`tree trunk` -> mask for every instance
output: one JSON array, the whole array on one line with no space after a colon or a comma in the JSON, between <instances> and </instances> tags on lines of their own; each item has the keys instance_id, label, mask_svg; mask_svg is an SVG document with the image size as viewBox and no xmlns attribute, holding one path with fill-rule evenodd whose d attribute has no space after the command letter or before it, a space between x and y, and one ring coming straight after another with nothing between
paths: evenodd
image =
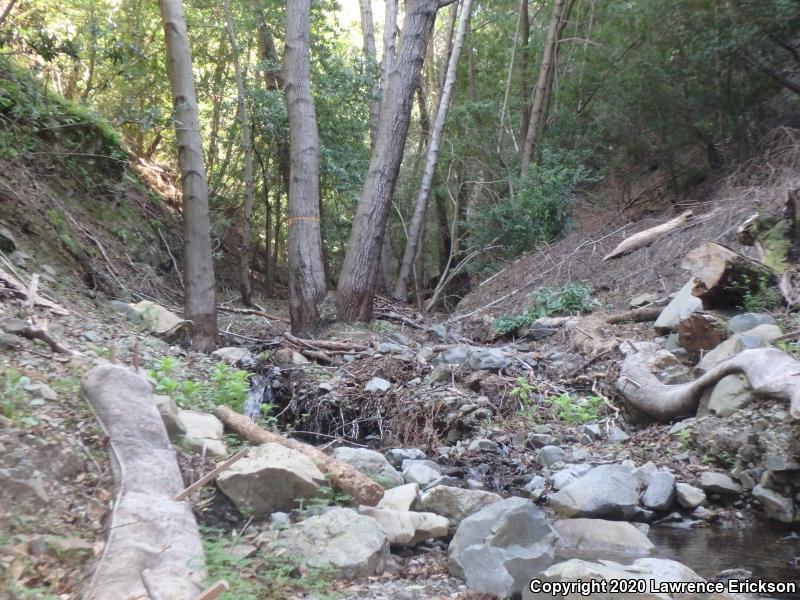
<instances>
[{"instance_id":1,"label":"tree trunk","mask_svg":"<svg viewBox=\"0 0 800 600\"><path fill-rule=\"evenodd\" d=\"M547 116L547 107L555 71L555 59L558 41L575 0L555 0L540 67L539 77L534 91L530 116L526 134L521 163L521 175L524 176L527 172L533 156L535 146L541 138L541 131L543 123Z\"/></svg>"},{"instance_id":2,"label":"tree trunk","mask_svg":"<svg viewBox=\"0 0 800 600\"><path fill-rule=\"evenodd\" d=\"M250 269L252 254L252 234L251 229L253 212L254 196L253 167L253 145L249 113L247 108L245 88L234 27L231 6L231 0L225 0L224 9L226 20L226 26L231 46L232 58L237 89L238 101L238 111L242 132L242 146L244 154L245 201L242 217L242 239L240 273L240 288L243 304L248 307L252 306L252 295Z\"/></svg>"},{"instance_id":3,"label":"tree trunk","mask_svg":"<svg viewBox=\"0 0 800 600\"><path fill-rule=\"evenodd\" d=\"M166 41L167 69L172 91L179 167L181 172L183 193L184 255L185 304L184 318L192 322L192 348L200 352L208 352L214 349L217 337L215 281L211 246L210 223L208 204L208 188L198 118L196 94L192 71L191 56L183 10L180 0L159 0Z\"/></svg>"},{"instance_id":4,"label":"tree trunk","mask_svg":"<svg viewBox=\"0 0 800 600\"><path fill-rule=\"evenodd\" d=\"M446 119L455 82L459 58L470 16L472 0L463 0L458 32L454 40L446 74L439 100L439 106L429 142L426 163L414 212L409 228L406 246L393 296L400 300L406 300L408 283L420 246L420 238L425 221L432 183L438 160L440 142Z\"/></svg>"},{"instance_id":5,"label":"tree trunk","mask_svg":"<svg viewBox=\"0 0 800 600\"><path fill-rule=\"evenodd\" d=\"M530 79L530 37L531 23L528 0L521 0L520 5L520 10L521 24L520 28L521 50L521 76L520 81L522 101L522 110L520 134L520 140L525 140L527 135L527 129L530 116L530 100L531 92L530 88L531 84Z\"/></svg>"},{"instance_id":6,"label":"tree trunk","mask_svg":"<svg viewBox=\"0 0 800 600\"><path fill-rule=\"evenodd\" d=\"M377 63L377 55L374 33L373 17L371 5L371 0L359 0L363 41L363 51L366 68L371 75L375 74ZM376 131L378 125L380 106L379 91L380 81L376 81L377 85L373 85L372 93L372 97L369 103L369 125L371 146L374 147Z\"/></svg>"},{"instance_id":7,"label":"tree trunk","mask_svg":"<svg viewBox=\"0 0 800 600\"><path fill-rule=\"evenodd\" d=\"M380 256L390 205L401 163L410 120L414 91L417 86L427 44L432 31L439 3L432 0L409 0L407 12L394 67L390 76L384 101L382 105L375 145L355 217L338 287L336 301L339 318L347 321L372 319L373 302L380 265Z\"/></svg>"},{"instance_id":8,"label":"tree trunk","mask_svg":"<svg viewBox=\"0 0 800 600\"><path fill-rule=\"evenodd\" d=\"M293 333L303 333L316 326L319 319L318 305L327 293L320 230L319 193L319 140L311 88L309 22L310 0L289 0L287 4L287 16L284 79L290 138L290 156L291 160L287 227L288 239L290 314Z\"/></svg>"},{"instance_id":9,"label":"tree trunk","mask_svg":"<svg viewBox=\"0 0 800 600\"><path fill-rule=\"evenodd\" d=\"M0 16L0 28L7 18L17 1L18 0L9 0L9 1L5 8ZM397 0L392 0L395 1Z\"/></svg>"}]
</instances>

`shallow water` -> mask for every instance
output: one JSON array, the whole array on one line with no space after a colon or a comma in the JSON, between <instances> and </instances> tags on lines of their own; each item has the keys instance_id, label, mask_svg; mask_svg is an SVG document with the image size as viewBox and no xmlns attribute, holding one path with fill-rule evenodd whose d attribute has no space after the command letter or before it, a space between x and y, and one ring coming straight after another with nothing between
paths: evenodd
<instances>
[{"instance_id":1,"label":"shallow water","mask_svg":"<svg viewBox=\"0 0 800 600\"><path fill-rule=\"evenodd\" d=\"M710 578L727 569L742 568L751 571L754 579L762 579L770 581L795 581L800 588L800 527L778 526L768 522L759 522L742 529L700 528L691 530L665 527L652 527L648 536L657 548L657 556L676 560L689 566L705 578ZM797 598L796 594L784 598Z\"/></svg>"}]
</instances>

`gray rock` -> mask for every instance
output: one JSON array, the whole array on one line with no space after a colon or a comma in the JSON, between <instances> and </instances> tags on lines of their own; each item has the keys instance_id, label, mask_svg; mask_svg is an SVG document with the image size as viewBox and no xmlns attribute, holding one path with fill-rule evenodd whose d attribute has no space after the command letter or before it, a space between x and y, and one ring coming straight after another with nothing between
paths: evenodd
<instances>
[{"instance_id":1,"label":"gray rock","mask_svg":"<svg viewBox=\"0 0 800 600\"><path fill-rule=\"evenodd\" d=\"M506 598L525 589L531 578L551 564L554 556L553 546L555 535L545 518L544 512L528 500L513 497L493 504L466 518L461 522L448 548L448 568L453 575L465 578L468 588L481 592L494 594L502 598Z\"/></svg>"},{"instance_id":2,"label":"gray rock","mask_svg":"<svg viewBox=\"0 0 800 600\"><path fill-rule=\"evenodd\" d=\"M147 300L143 300L135 304L131 304L130 308L140 315L143 324L146 329L155 335L161 337L170 342L179 340L184 334L188 322L182 319L167 309L160 305Z\"/></svg>"},{"instance_id":3,"label":"gray rock","mask_svg":"<svg viewBox=\"0 0 800 600\"><path fill-rule=\"evenodd\" d=\"M296 500L312 498L319 496L321 487L327 485L326 477L311 460L303 454L278 444L270 443L251 448L247 455L217 477L217 486L236 506L240 511L264 515L277 511L289 511L297 507Z\"/></svg>"},{"instance_id":4,"label":"gray rock","mask_svg":"<svg viewBox=\"0 0 800 600\"><path fill-rule=\"evenodd\" d=\"M766 488L759 484L754 487L752 493L754 498L760 501L768 518L785 523L793 523L795 519L795 510L794 503L792 499L780 495L774 491Z\"/></svg>"},{"instance_id":5,"label":"gray rock","mask_svg":"<svg viewBox=\"0 0 800 600\"><path fill-rule=\"evenodd\" d=\"M247 348L233 346L235 347L224 347L212 352L212 356L229 364L234 365L241 363L254 362L254 358Z\"/></svg>"},{"instance_id":6,"label":"gray rock","mask_svg":"<svg viewBox=\"0 0 800 600\"><path fill-rule=\"evenodd\" d=\"M435 324L428 327L425 331L428 334L433 338L439 341L442 341L446 339L447 333L446 329L443 325Z\"/></svg>"},{"instance_id":7,"label":"gray rock","mask_svg":"<svg viewBox=\"0 0 800 600\"><path fill-rule=\"evenodd\" d=\"M731 318L728 327L731 333L742 333L753 329L761 325L771 325L775 324L775 320L771 315L763 313L747 313L737 315Z\"/></svg>"},{"instance_id":8,"label":"gray rock","mask_svg":"<svg viewBox=\"0 0 800 600\"><path fill-rule=\"evenodd\" d=\"M466 518L490 505L501 501L502 497L495 493L479 490L471 490L448 486L438 486L425 491L421 496L417 506L420 510L434 513L447 518L456 525Z\"/></svg>"},{"instance_id":9,"label":"gray rock","mask_svg":"<svg viewBox=\"0 0 800 600\"><path fill-rule=\"evenodd\" d=\"M554 464L559 462L563 462L566 460L567 454L563 449L557 446L544 446L537 452L536 459L539 464L544 467L549 467Z\"/></svg>"},{"instance_id":10,"label":"gray rock","mask_svg":"<svg viewBox=\"0 0 800 600\"><path fill-rule=\"evenodd\" d=\"M468 360L470 368L474 370L497 370L507 367L510 363L509 359L505 356L501 350L496 348L470 348L468 355Z\"/></svg>"},{"instance_id":11,"label":"gray rock","mask_svg":"<svg viewBox=\"0 0 800 600\"><path fill-rule=\"evenodd\" d=\"M675 499L676 491L676 485L674 476L670 473L666 471L659 471L652 474L650 481L642 498L642 504L647 508L658 511L667 511Z\"/></svg>"},{"instance_id":12,"label":"gray rock","mask_svg":"<svg viewBox=\"0 0 800 600\"><path fill-rule=\"evenodd\" d=\"M370 392L384 392L388 391L391 387L391 383L383 378L377 377L373 377L364 387L365 391Z\"/></svg>"},{"instance_id":13,"label":"gray rock","mask_svg":"<svg viewBox=\"0 0 800 600\"><path fill-rule=\"evenodd\" d=\"M381 453L364 448L358 448L338 447L332 454L333 458L349 464L362 473L377 481L383 487L388 489L403 485L404 481L403 477L389 462Z\"/></svg>"},{"instance_id":14,"label":"gray rock","mask_svg":"<svg viewBox=\"0 0 800 600\"><path fill-rule=\"evenodd\" d=\"M630 436L623 430L618 426L612 425L606 440L608 444L614 444L623 443L630 440Z\"/></svg>"},{"instance_id":15,"label":"gray rock","mask_svg":"<svg viewBox=\"0 0 800 600\"><path fill-rule=\"evenodd\" d=\"M500 450L499 445L495 442L491 440L487 439L475 439L470 442L468 449L470 451L492 451L497 452Z\"/></svg>"},{"instance_id":16,"label":"gray rock","mask_svg":"<svg viewBox=\"0 0 800 600\"><path fill-rule=\"evenodd\" d=\"M406 347L415 347L419 345L405 335L396 331L394 331L389 334L389 339L396 343Z\"/></svg>"},{"instance_id":17,"label":"gray rock","mask_svg":"<svg viewBox=\"0 0 800 600\"><path fill-rule=\"evenodd\" d=\"M386 534L390 544L405 545L415 545L426 540L444 537L448 534L449 522L447 518L431 513L401 511L361 506L358 513L373 518L378 522Z\"/></svg>"},{"instance_id":18,"label":"gray rock","mask_svg":"<svg viewBox=\"0 0 800 600\"><path fill-rule=\"evenodd\" d=\"M539 448L546 446L553 445L556 440L554 436L547 433L533 433L528 436L528 438L534 447Z\"/></svg>"},{"instance_id":19,"label":"gray rock","mask_svg":"<svg viewBox=\"0 0 800 600\"><path fill-rule=\"evenodd\" d=\"M441 472L438 466L432 468L431 464L436 465L430 461L423 461L403 460L402 475L406 483L416 483L422 486L426 486L436 480L441 476Z\"/></svg>"},{"instance_id":20,"label":"gray rock","mask_svg":"<svg viewBox=\"0 0 800 600\"><path fill-rule=\"evenodd\" d=\"M313 568L332 567L343 577L348 578L381 574L389 554L389 541L384 531L375 519L361 515L351 509L335 508L320 515L309 518L279 533L275 545L283 551L285 555L300 560L303 564Z\"/></svg>"},{"instance_id":21,"label":"gray rock","mask_svg":"<svg viewBox=\"0 0 800 600\"><path fill-rule=\"evenodd\" d=\"M610 555L618 557L629 556L643 557L655 553L654 544L635 526L628 522L578 518L556 521L553 526L560 538L556 546L559 556L591 559L606 558Z\"/></svg>"},{"instance_id":22,"label":"gray rock","mask_svg":"<svg viewBox=\"0 0 800 600\"><path fill-rule=\"evenodd\" d=\"M25 386L25 388L33 397L42 399L44 400L53 401L57 400L58 396L54 390L46 384L41 382L34 382Z\"/></svg>"},{"instance_id":23,"label":"gray rock","mask_svg":"<svg viewBox=\"0 0 800 600\"><path fill-rule=\"evenodd\" d=\"M576 464L560 470L553 473L551 477L551 482L554 489L559 490L569 485L592 470L592 466L588 464Z\"/></svg>"},{"instance_id":24,"label":"gray rock","mask_svg":"<svg viewBox=\"0 0 800 600\"><path fill-rule=\"evenodd\" d=\"M457 347L446 349L441 356L443 361L448 364L460 365L466 363L469 357L470 349L468 346L457 346Z\"/></svg>"},{"instance_id":25,"label":"gray rock","mask_svg":"<svg viewBox=\"0 0 800 600\"><path fill-rule=\"evenodd\" d=\"M676 483L676 498L679 505L690 510L696 508L706 502L706 494L700 489L688 484L679 482L680 483Z\"/></svg>"},{"instance_id":26,"label":"gray rock","mask_svg":"<svg viewBox=\"0 0 800 600\"><path fill-rule=\"evenodd\" d=\"M398 344L386 342L383 342L378 344L378 351L384 354L402 354L408 352L408 348Z\"/></svg>"},{"instance_id":27,"label":"gray rock","mask_svg":"<svg viewBox=\"0 0 800 600\"><path fill-rule=\"evenodd\" d=\"M544 477L537 475L536 474L524 487L525 491L526 491L533 495L538 492L542 492L546 489L547 481ZM537 499L541 494L537 495Z\"/></svg>"},{"instance_id":28,"label":"gray rock","mask_svg":"<svg viewBox=\"0 0 800 600\"><path fill-rule=\"evenodd\" d=\"M710 471L706 471L701 474L700 480L701 486L705 492L709 493L726 494L737 494L741 492L741 485L737 483L729 476L722 473Z\"/></svg>"},{"instance_id":29,"label":"gray rock","mask_svg":"<svg viewBox=\"0 0 800 600\"><path fill-rule=\"evenodd\" d=\"M659 316L654 325L656 331L663 334L671 332L676 330L681 319L686 317L703 308L702 301L691 294L694 286L694 281L690 280L681 289L664 309Z\"/></svg>"},{"instance_id":30,"label":"gray rock","mask_svg":"<svg viewBox=\"0 0 800 600\"><path fill-rule=\"evenodd\" d=\"M154 395L155 404L164 423L167 433L171 440L175 440L181 435L186 435L187 429L180 416L180 410L176 404L169 396L163 395Z\"/></svg>"},{"instance_id":31,"label":"gray rock","mask_svg":"<svg viewBox=\"0 0 800 600\"><path fill-rule=\"evenodd\" d=\"M401 511L410 511L418 499L420 487L418 483L410 483L386 490L385 491L382 498L378 503L377 508L387 509Z\"/></svg>"},{"instance_id":32,"label":"gray rock","mask_svg":"<svg viewBox=\"0 0 800 600\"><path fill-rule=\"evenodd\" d=\"M708 403L708 408L710 412L719 416L724 417L729 416L739 409L751 403L756 398L746 377L741 374L733 374L722 378L714 387L710 395Z\"/></svg>"},{"instance_id":33,"label":"gray rock","mask_svg":"<svg viewBox=\"0 0 800 600\"><path fill-rule=\"evenodd\" d=\"M207 452L215 456L226 456L228 452L223 440L224 427L221 421L211 414L188 410L180 409L178 415L186 430L183 440L186 445L199 452Z\"/></svg>"},{"instance_id":34,"label":"gray rock","mask_svg":"<svg viewBox=\"0 0 800 600\"><path fill-rule=\"evenodd\" d=\"M417 460L425 460L426 456L424 452L415 448L402 449L404 448L394 448L385 452L384 455L391 465L395 467L400 467L405 459Z\"/></svg>"},{"instance_id":35,"label":"gray rock","mask_svg":"<svg viewBox=\"0 0 800 600\"><path fill-rule=\"evenodd\" d=\"M619 465L600 465L585 475L561 489L550 497L551 506L560 515L573 518L583 517L596 518L608 518L614 520L624 520L634 515L637 509L638 487L635 477L629 469Z\"/></svg>"}]
</instances>

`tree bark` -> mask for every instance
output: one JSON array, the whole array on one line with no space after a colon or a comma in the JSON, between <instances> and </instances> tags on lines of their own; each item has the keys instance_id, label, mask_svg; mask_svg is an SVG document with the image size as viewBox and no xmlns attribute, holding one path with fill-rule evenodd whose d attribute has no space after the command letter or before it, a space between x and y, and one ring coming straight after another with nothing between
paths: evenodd
<instances>
[{"instance_id":1,"label":"tree bark","mask_svg":"<svg viewBox=\"0 0 800 600\"><path fill-rule=\"evenodd\" d=\"M602 259L605 261L623 256L643 247L648 246L668 233L684 225L693 215L693 211L685 211L684 213L667 222L632 235L624 240L619 244L607 255Z\"/></svg>"},{"instance_id":2,"label":"tree bark","mask_svg":"<svg viewBox=\"0 0 800 600\"><path fill-rule=\"evenodd\" d=\"M231 0L225 0L224 9L226 20L226 26L231 47L232 59L237 89L238 103L238 111L242 132L242 145L244 156L245 201L242 216L242 242L240 262L240 290L243 304L248 307L252 306L252 294L250 268L252 256L252 222L254 198L253 153L253 146L249 112L247 108L245 88L233 20L231 5Z\"/></svg>"},{"instance_id":3,"label":"tree bark","mask_svg":"<svg viewBox=\"0 0 800 600\"><path fill-rule=\"evenodd\" d=\"M327 293L320 228L319 193L319 141L314 104L311 90L309 13L311 0L288 0L287 15L284 80L290 139L290 154L291 160L287 227L288 231L290 314L293 333L305 333L318 324L319 317L318 305Z\"/></svg>"},{"instance_id":4,"label":"tree bark","mask_svg":"<svg viewBox=\"0 0 800 600\"><path fill-rule=\"evenodd\" d=\"M7 18L17 1L18 0L9 0L9 3L8 3L0 16L0 28Z\"/></svg>"},{"instance_id":5,"label":"tree bark","mask_svg":"<svg viewBox=\"0 0 800 600\"><path fill-rule=\"evenodd\" d=\"M183 8L180 0L159 0L166 42L167 68L172 92L179 166L182 180L183 196L185 309L184 318L192 322L192 348L200 352L209 352L215 348L217 335L216 293L211 242L206 173L198 119L196 93L192 71L191 56Z\"/></svg>"},{"instance_id":6,"label":"tree bark","mask_svg":"<svg viewBox=\"0 0 800 600\"><path fill-rule=\"evenodd\" d=\"M456 77L458 63L471 11L472 0L463 0L459 25L457 34L453 39L452 49L439 100L439 106L429 142L426 162L412 220L409 228L406 246L393 296L400 300L406 300L408 283L420 246L420 238L425 221L432 183L438 161L439 149Z\"/></svg>"},{"instance_id":7,"label":"tree bark","mask_svg":"<svg viewBox=\"0 0 800 600\"><path fill-rule=\"evenodd\" d=\"M380 265L380 256L390 205L401 163L410 120L414 91L417 86L427 44L431 34L439 4L434 0L410 0L393 70L390 75L386 95L382 105L375 145L355 217L338 287L336 301L338 316L345 321L361 320L368 321L372 317L374 297Z\"/></svg>"},{"instance_id":8,"label":"tree bark","mask_svg":"<svg viewBox=\"0 0 800 600\"><path fill-rule=\"evenodd\" d=\"M541 138L541 132L542 126L547 117L547 107L555 71L555 59L558 41L571 11L574 0L555 0L540 67L539 77L533 94L532 105L520 167L522 177L526 174L530 165L536 145Z\"/></svg>"},{"instance_id":9,"label":"tree bark","mask_svg":"<svg viewBox=\"0 0 800 600\"><path fill-rule=\"evenodd\" d=\"M363 41L363 54L367 70L372 75L376 73L377 59L377 54L375 38L371 0L359 0ZM369 103L369 125L371 146L374 146L379 117L380 106L379 91L380 81L377 81L372 90L372 97Z\"/></svg>"},{"instance_id":10,"label":"tree bark","mask_svg":"<svg viewBox=\"0 0 800 600\"><path fill-rule=\"evenodd\" d=\"M521 0L520 4L521 20L520 32L521 48L521 76L520 81L522 101L522 111L520 133L520 140L525 140L527 135L527 129L530 116L530 100L531 92L530 88L531 84L530 79L530 35L531 23L528 0Z\"/></svg>"},{"instance_id":11,"label":"tree bark","mask_svg":"<svg viewBox=\"0 0 800 600\"><path fill-rule=\"evenodd\" d=\"M227 427L240 435L250 442L255 444L276 443L305 455L318 465L321 470L331 475L331 483L338 489L349 494L360 504L374 506L379 502L383 495L383 490L380 485L348 464L337 460L331 457L314 447L293 439L287 438L280 434L267 431L257 426L246 416L238 413L226 406L219 406L216 410L216 414Z\"/></svg>"}]
</instances>

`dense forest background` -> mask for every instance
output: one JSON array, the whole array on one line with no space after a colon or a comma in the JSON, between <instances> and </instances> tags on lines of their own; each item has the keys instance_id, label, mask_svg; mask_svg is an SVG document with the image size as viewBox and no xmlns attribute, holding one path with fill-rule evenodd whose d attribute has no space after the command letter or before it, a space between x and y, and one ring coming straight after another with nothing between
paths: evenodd
<instances>
[{"instance_id":1,"label":"dense forest background","mask_svg":"<svg viewBox=\"0 0 800 600\"><path fill-rule=\"evenodd\" d=\"M393 193L378 289L429 308L452 306L477 279L489 275L506 261L562 235L576 220L591 219L591 202L617 202L621 211L661 210L680 201L688 189L744 158L767 129L796 122L800 80L800 5L794 0L627 0L619 3L590 0L463 0L440 7L415 90L408 136L393 143L404 145L402 165ZM289 136L283 62L287 29L286 2L269 0L207 2L191 0L184 3L208 185L212 250L221 274L244 255L256 289L272 297L288 282ZM0 49L5 58L34 73L52 91L110 121L137 162L162 171L177 189L176 158L179 154L161 14L157 3L128 0L6 0L0 19ZM340 277L372 153L376 120L386 76L384 55L396 42L387 32L383 0L312 1L309 22L310 80L319 138L319 209L326 288L333 289ZM410 250L414 265L402 273L427 169L431 197L421 216L420 238ZM409 0L398 7L397 33L399 42L409 14L425 0ZM7 157L27 151L25 139L4 139L0 146ZM435 126L442 96L449 108L439 136ZM0 104L13 93L11 82L0 82ZM573 202L579 192L590 201L575 212ZM455 50L456 58L448 78L448 63ZM439 155L430 160L432 142ZM398 273L409 285L397 285Z\"/></svg>"}]
</instances>

